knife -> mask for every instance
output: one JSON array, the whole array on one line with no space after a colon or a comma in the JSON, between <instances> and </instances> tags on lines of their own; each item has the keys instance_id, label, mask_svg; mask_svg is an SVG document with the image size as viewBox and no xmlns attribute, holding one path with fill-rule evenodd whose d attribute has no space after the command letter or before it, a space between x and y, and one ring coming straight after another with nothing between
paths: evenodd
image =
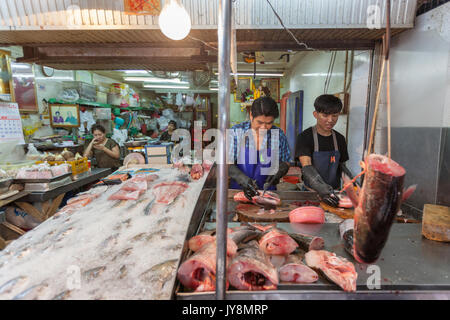
<instances>
[{"instance_id":1,"label":"knife","mask_svg":"<svg viewBox=\"0 0 450 320\"><path fill-rule=\"evenodd\" d=\"M268 182L264 183L263 188L263 192L261 196L264 196L265 193L270 186L270 184L271 183Z\"/></svg>"}]
</instances>

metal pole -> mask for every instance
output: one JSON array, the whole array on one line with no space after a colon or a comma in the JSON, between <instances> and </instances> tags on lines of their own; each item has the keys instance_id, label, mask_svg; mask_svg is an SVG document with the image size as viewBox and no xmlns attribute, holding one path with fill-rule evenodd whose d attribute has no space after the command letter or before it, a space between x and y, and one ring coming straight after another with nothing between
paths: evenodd
<instances>
[{"instance_id":1,"label":"metal pole","mask_svg":"<svg viewBox=\"0 0 450 320\"><path fill-rule=\"evenodd\" d=\"M229 125L230 85L230 48L231 44L230 40L231 30L231 10L232 4L231 0L219 0L218 35L218 59L219 81L218 104L218 128L220 132L217 145L217 172L216 205L216 239L217 243L216 266L216 300L224 300L226 292L226 259L227 237L227 206L228 184L228 173L226 159L226 130Z\"/></svg>"}]
</instances>

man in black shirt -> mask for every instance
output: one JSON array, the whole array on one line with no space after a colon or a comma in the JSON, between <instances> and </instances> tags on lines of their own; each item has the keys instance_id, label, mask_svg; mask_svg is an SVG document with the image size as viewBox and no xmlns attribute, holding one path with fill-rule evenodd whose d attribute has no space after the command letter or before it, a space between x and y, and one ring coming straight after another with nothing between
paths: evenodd
<instances>
[{"instance_id":1,"label":"man in black shirt","mask_svg":"<svg viewBox=\"0 0 450 320\"><path fill-rule=\"evenodd\" d=\"M334 189L339 189L341 173L343 172L351 177L351 173L346 167L344 163L349 159L345 137L333 129L339 117L339 114L342 108L342 103L340 99L332 95L322 95L317 97L314 103L315 110L313 114L317 121L316 125L305 130L297 136L296 145L296 153L295 157L300 161L302 168L302 178L305 186L317 191L322 201L332 206L338 206L339 200L335 194Z\"/></svg>"}]
</instances>

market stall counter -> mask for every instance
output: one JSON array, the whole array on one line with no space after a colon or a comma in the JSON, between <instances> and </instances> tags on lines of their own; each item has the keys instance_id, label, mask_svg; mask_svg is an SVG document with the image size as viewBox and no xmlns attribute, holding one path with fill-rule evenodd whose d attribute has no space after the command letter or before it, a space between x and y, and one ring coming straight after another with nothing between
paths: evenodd
<instances>
[{"instance_id":1,"label":"market stall counter","mask_svg":"<svg viewBox=\"0 0 450 320\"><path fill-rule=\"evenodd\" d=\"M107 176L107 175L111 173L111 169L107 168L95 168L90 171L83 173L83 175L73 182L69 173L67 177L53 183L44 184L36 183L28 184L32 189L34 185L39 189L43 184L50 190L40 191L32 191L15 202L17 206L41 222L52 216L58 209L66 193L76 189L87 185Z\"/></svg>"},{"instance_id":2,"label":"market stall counter","mask_svg":"<svg viewBox=\"0 0 450 320\"><path fill-rule=\"evenodd\" d=\"M190 176L188 168L171 169L166 165L136 168L120 168L114 175L124 174L133 177L121 183L108 185L100 184L81 194L69 204L59 210L56 214L8 245L0 254L0 289L8 282L8 290L0 290L0 299L172 299L177 269L187 234L197 232L191 229L190 221L194 212L204 212L204 207L196 208L210 201L201 197L201 192L209 176L215 179L213 169L207 168L201 177L197 175ZM42 194L40 199L46 198Z\"/></svg>"},{"instance_id":3,"label":"market stall counter","mask_svg":"<svg viewBox=\"0 0 450 320\"><path fill-rule=\"evenodd\" d=\"M393 224L388 241L379 259L371 264L357 263L345 248L344 240L340 238L339 224L344 220L335 213L325 211L325 222L311 224L282 222L272 219L266 222L258 221L249 221L247 216L243 221L239 210L239 206L233 198L237 191L229 189L228 214L228 224L229 232L236 228L256 223L261 226L268 227L276 222L276 227L290 235L301 234L323 239L324 243L323 249L345 259L354 265L357 275L355 292L346 292L319 272L318 280L308 283L292 283L280 281L275 289L269 290L244 291L235 289L230 284L226 299L253 299L257 300L278 299L291 299L296 300L313 299L450 299L450 277L447 270L450 263L450 243L431 241L422 236L422 224L406 219L399 219ZM198 230L188 235L187 241L200 234L198 239L207 242L210 230L214 231L216 227L216 215L215 190L203 190L204 197L210 199L202 213L198 212L193 215L191 231ZM185 286L178 280L175 292L176 299L188 300L197 299L215 299L215 291L204 292L200 289L194 290ZM314 192L278 192L279 196L286 205L292 205L294 198L298 205L306 202L311 203L317 198ZM180 266L196 254L189 248L184 248ZM195 259L191 259L190 265L194 266ZM279 213L284 214L282 209ZM195 272L190 276L194 277Z\"/></svg>"},{"instance_id":4,"label":"market stall counter","mask_svg":"<svg viewBox=\"0 0 450 320\"><path fill-rule=\"evenodd\" d=\"M52 199L69 191L71 191L91 183L94 182L111 174L111 169L107 168L93 168L90 172L86 172L82 177L78 179L51 190L39 192L32 192L20 200L27 202L43 202Z\"/></svg>"}]
</instances>

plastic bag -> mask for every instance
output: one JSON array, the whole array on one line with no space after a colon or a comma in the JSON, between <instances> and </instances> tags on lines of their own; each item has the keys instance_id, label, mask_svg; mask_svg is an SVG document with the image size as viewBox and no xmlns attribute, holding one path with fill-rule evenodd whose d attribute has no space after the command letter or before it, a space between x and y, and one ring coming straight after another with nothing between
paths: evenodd
<instances>
[{"instance_id":1,"label":"plastic bag","mask_svg":"<svg viewBox=\"0 0 450 320\"><path fill-rule=\"evenodd\" d=\"M71 167L69 164L65 163L60 165L54 166L51 167L51 171L54 177L58 176L71 172Z\"/></svg>"},{"instance_id":2,"label":"plastic bag","mask_svg":"<svg viewBox=\"0 0 450 320\"><path fill-rule=\"evenodd\" d=\"M181 93L177 93L175 101L175 104L179 106L183 105L182 96L182 94Z\"/></svg>"},{"instance_id":3,"label":"plastic bag","mask_svg":"<svg viewBox=\"0 0 450 320\"><path fill-rule=\"evenodd\" d=\"M79 100L80 97L76 89L65 89L59 94L58 98L65 101L72 102Z\"/></svg>"},{"instance_id":4,"label":"plastic bag","mask_svg":"<svg viewBox=\"0 0 450 320\"><path fill-rule=\"evenodd\" d=\"M126 142L128 138L128 134L127 129L122 129L122 130L114 128L113 130L113 134L111 138L119 144L119 146L123 146L125 142Z\"/></svg>"},{"instance_id":5,"label":"plastic bag","mask_svg":"<svg viewBox=\"0 0 450 320\"><path fill-rule=\"evenodd\" d=\"M175 116L174 111L172 109L168 108L169 109L164 109L162 112L162 116L167 117L165 118L173 119Z\"/></svg>"},{"instance_id":6,"label":"plastic bag","mask_svg":"<svg viewBox=\"0 0 450 320\"><path fill-rule=\"evenodd\" d=\"M31 143L28 146L28 151L26 155L26 159L29 160L39 161L40 160L44 157L43 153L38 151L35 146Z\"/></svg>"},{"instance_id":7,"label":"plastic bag","mask_svg":"<svg viewBox=\"0 0 450 320\"><path fill-rule=\"evenodd\" d=\"M5 214L6 220L10 223L20 228L28 230L34 228L40 224L40 222L36 219L20 209L10 206L11 207L6 207Z\"/></svg>"},{"instance_id":8,"label":"plastic bag","mask_svg":"<svg viewBox=\"0 0 450 320\"><path fill-rule=\"evenodd\" d=\"M162 116L156 120L158 120L158 123L160 127L160 131L165 131L167 129L169 121L171 120L165 117L166 116Z\"/></svg>"}]
</instances>

